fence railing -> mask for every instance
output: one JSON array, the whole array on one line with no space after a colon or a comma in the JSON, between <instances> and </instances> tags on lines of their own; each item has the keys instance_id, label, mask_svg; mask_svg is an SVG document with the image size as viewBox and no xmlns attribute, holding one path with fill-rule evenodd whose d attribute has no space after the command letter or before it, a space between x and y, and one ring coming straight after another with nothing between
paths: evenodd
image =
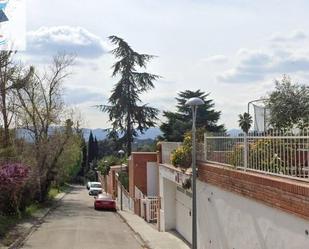
<instances>
[{"instance_id":1,"label":"fence railing","mask_svg":"<svg viewBox=\"0 0 309 249\"><path fill-rule=\"evenodd\" d=\"M241 133L235 136L231 136L226 134L205 134L204 144L197 145L197 158L201 160L247 170L251 170L256 171L283 176L296 178L300 180L309 181L309 130L305 129L304 130L284 131L277 131L273 130L261 133L249 133L248 135Z\"/></svg>"},{"instance_id":2,"label":"fence railing","mask_svg":"<svg viewBox=\"0 0 309 249\"><path fill-rule=\"evenodd\" d=\"M140 205L138 208L139 212L137 213L148 222L153 223L153 222L157 222L158 216L159 207L160 201L159 203L160 199L158 196L147 196L142 193L142 191L135 186L135 199L140 201L137 201L138 205Z\"/></svg>"},{"instance_id":3,"label":"fence railing","mask_svg":"<svg viewBox=\"0 0 309 249\"><path fill-rule=\"evenodd\" d=\"M148 196L150 197L146 197L146 218L147 222L157 222L159 207L159 197L152 197Z\"/></svg>"},{"instance_id":4,"label":"fence railing","mask_svg":"<svg viewBox=\"0 0 309 249\"><path fill-rule=\"evenodd\" d=\"M121 185L120 181L118 181L117 188L117 204L120 205L121 201L121 197L122 197L122 201L123 209L125 210L129 210L133 212L134 212L134 202L133 198L131 198L129 194L123 185ZM121 188L122 190L122 196L121 194Z\"/></svg>"}]
</instances>

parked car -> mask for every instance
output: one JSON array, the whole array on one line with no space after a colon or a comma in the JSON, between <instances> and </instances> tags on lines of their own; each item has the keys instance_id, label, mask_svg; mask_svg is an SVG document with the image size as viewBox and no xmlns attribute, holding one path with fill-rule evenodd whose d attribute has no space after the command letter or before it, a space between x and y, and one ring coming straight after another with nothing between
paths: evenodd
<instances>
[{"instance_id":1,"label":"parked car","mask_svg":"<svg viewBox=\"0 0 309 249\"><path fill-rule=\"evenodd\" d=\"M116 211L116 203L110 195L106 194L99 194L96 198L95 196L94 204L94 208L95 210L102 209L106 209Z\"/></svg>"},{"instance_id":2,"label":"parked car","mask_svg":"<svg viewBox=\"0 0 309 249\"><path fill-rule=\"evenodd\" d=\"M100 182L91 182L90 185L89 191L89 195L94 196L95 196L102 193L102 187Z\"/></svg>"},{"instance_id":3,"label":"parked car","mask_svg":"<svg viewBox=\"0 0 309 249\"><path fill-rule=\"evenodd\" d=\"M88 181L90 182L87 182L87 183L86 187L88 191L90 188L90 186L92 182Z\"/></svg>"}]
</instances>

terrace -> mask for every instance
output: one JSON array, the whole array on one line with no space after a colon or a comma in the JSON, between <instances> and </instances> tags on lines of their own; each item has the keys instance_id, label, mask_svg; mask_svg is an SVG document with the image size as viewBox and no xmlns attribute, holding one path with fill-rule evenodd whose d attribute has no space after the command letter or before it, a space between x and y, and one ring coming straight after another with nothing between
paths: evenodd
<instances>
[{"instance_id":1,"label":"terrace","mask_svg":"<svg viewBox=\"0 0 309 249\"><path fill-rule=\"evenodd\" d=\"M309 129L298 130L298 129L293 131L279 130L273 130L261 133L253 132L248 134L240 133L236 135L218 134L205 134L204 143L198 144L198 149L197 156L198 160L246 171L250 171L279 176L309 182Z\"/></svg>"}]
</instances>

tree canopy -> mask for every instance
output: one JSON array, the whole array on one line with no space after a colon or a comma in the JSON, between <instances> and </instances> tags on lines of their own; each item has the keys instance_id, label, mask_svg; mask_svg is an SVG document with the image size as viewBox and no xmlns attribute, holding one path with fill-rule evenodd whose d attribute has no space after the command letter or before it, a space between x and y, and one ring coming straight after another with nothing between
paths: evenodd
<instances>
[{"instance_id":1,"label":"tree canopy","mask_svg":"<svg viewBox=\"0 0 309 249\"><path fill-rule=\"evenodd\" d=\"M275 128L289 128L298 127L300 128L309 127L309 86L301 84L293 84L291 80L288 76L284 76L281 81L277 80L275 82L275 90L269 94L267 102L267 106L270 110L271 115L269 121L271 126Z\"/></svg>"},{"instance_id":2,"label":"tree canopy","mask_svg":"<svg viewBox=\"0 0 309 249\"><path fill-rule=\"evenodd\" d=\"M120 142L125 145L127 154L130 155L132 148L131 144L138 135L138 131L144 133L149 128L154 126L157 118L158 110L141 102L140 95L154 88L153 82L159 78L159 76L145 72L139 72L136 70L146 68L147 63L154 57L146 54L140 54L133 50L123 39L116 36L110 36L109 38L112 43L118 47L111 51L118 61L113 66L113 77L119 77L119 81L116 84L108 101L108 105L99 106L101 110L109 114L109 119L112 125L110 131L110 135L114 137L115 135L120 136Z\"/></svg>"},{"instance_id":3,"label":"tree canopy","mask_svg":"<svg viewBox=\"0 0 309 249\"><path fill-rule=\"evenodd\" d=\"M252 121L252 116L248 113L245 112L244 114L240 114L239 117L239 122L238 120L240 128L241 128L247 135L251 127L253 120Z\"/></svg>"},{"instance_id":4,"label":"tree canopy","mask_svg":"<svg viewBox=\"0 0 309 249\"><path fill-rule=\"evenodd\" d=\"M196 123L196 127L211 132L219 132L224 131L224 126L217 124L219 120L221 113L220 111L215 111L214 106L213 100L208 98L210 93L207 94L200 90L195 91L188 90L180 92L176 98L177 102L177 112L164 111L163 116L168 120L161 124L160 128L163 133L162 139L169 141L182 141L185 133L191 129L192 123L192 115L190 107L186 106L185 103L187 100L193 97L198 97L202 99L205 104L198 107Z\"/></svg>"}]
</instances>

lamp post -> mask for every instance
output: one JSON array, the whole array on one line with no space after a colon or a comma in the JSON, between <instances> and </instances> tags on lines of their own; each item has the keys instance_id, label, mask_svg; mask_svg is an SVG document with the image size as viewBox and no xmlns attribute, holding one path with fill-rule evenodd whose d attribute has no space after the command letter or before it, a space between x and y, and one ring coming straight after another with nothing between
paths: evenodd
<instances>
[{"instance_id":1,"label":"lamp post","mask_svg":"<svg viewBox=\"0 0 309 249\"><path fill-rule=\"evenodd\" d=\"M122 212L123 209L123 192L122 187L123 187L121 183L121 187L120 200L120 208ZM118 153L120 156L121 159L122 157L125 153L123 150L119 150ZM122 174L122 161L121 164L121 170L120 174L121 172L120 177Z\"/></svg>"},{"instance_id":2,"label":"lamp post","mask_svg":"<svg viewBox=\"0 0 309 249\"><path fill-rule=\"evenodd\" d=\"M107 193L108 192L107 189L107 173L106 175L107 171L107 167L110 165L108 165L108 161L106 159L104 162L105 169L104 176L104 184L105 192Z\"/></svg>"},{"instance_id":3,"label":"lamp post","mask_svg":"<svg viewBox=\"0 0 309 249\"><path fill-rule=\"evenodd\" d=\"M192 249L197 249L197 214L196 209L197 211L196 204L196 179L197 175L196 166L196 119L198 106L204 104L204 100L194 97L196 98L191 98L184 104L191 107L192 111Z\"/></svg>"}]
</instances>

